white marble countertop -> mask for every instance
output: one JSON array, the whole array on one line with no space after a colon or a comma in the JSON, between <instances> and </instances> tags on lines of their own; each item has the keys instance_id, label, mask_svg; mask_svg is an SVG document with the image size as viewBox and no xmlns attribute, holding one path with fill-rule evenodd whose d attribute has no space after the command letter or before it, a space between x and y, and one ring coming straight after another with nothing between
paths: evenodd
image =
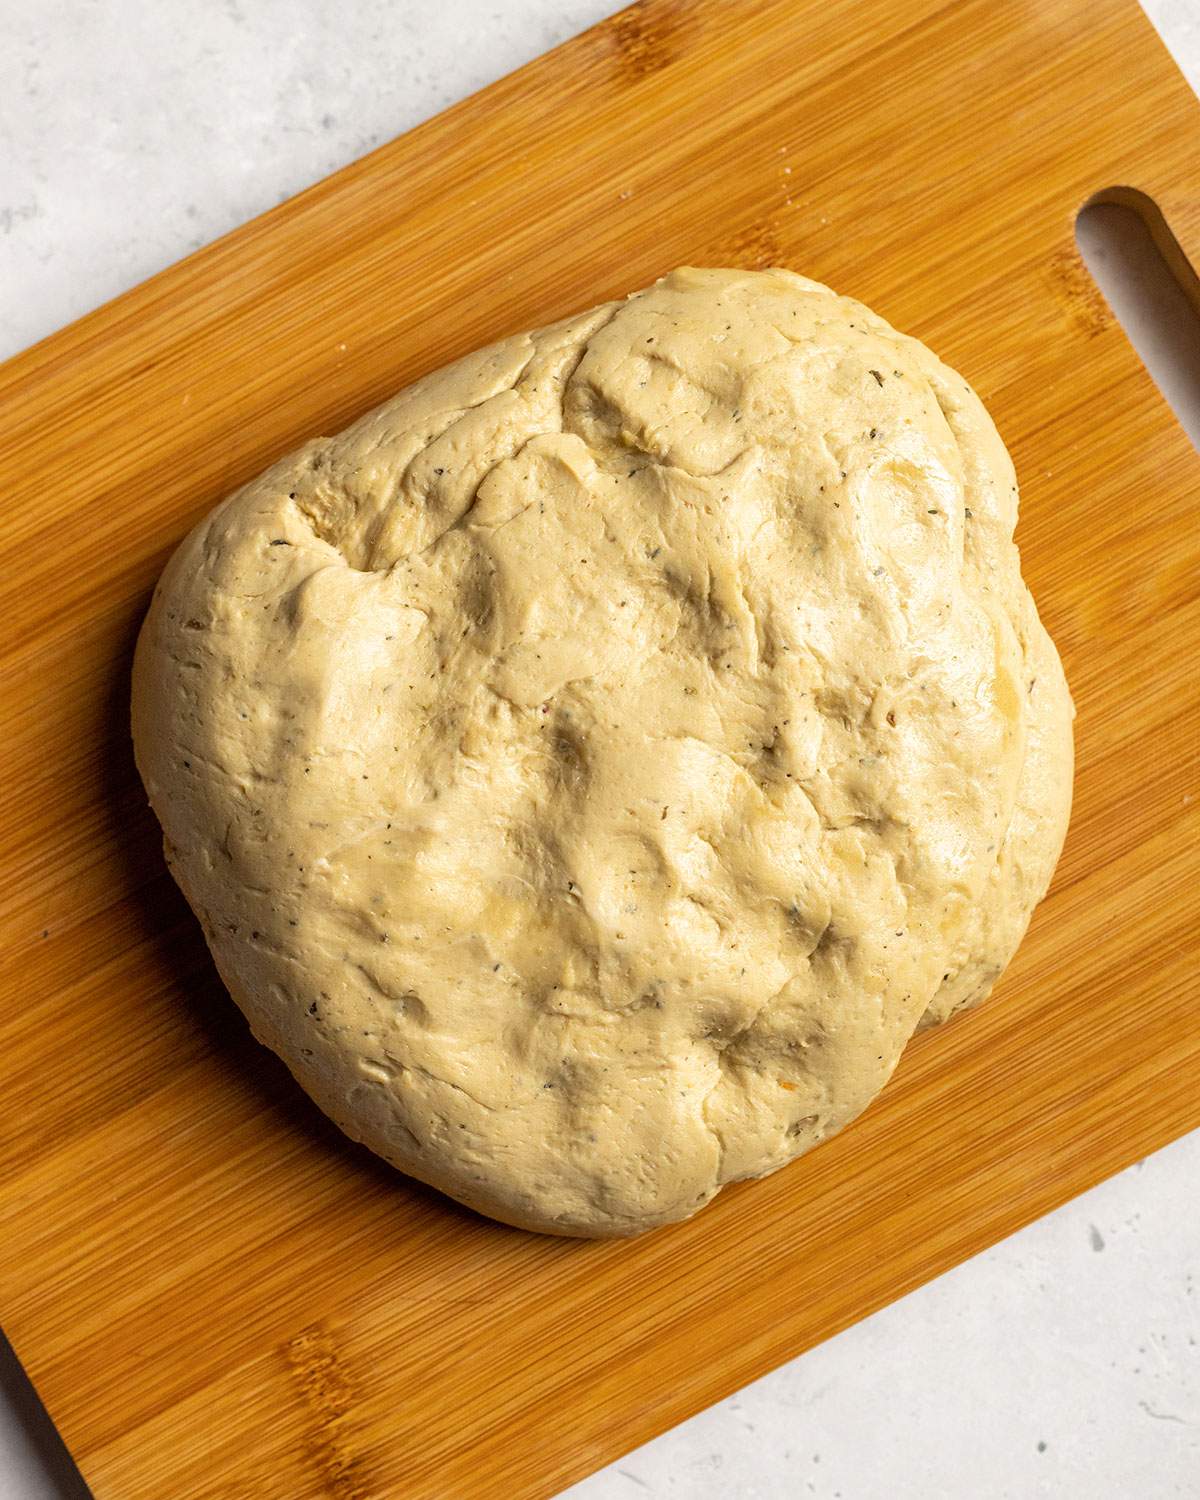
<instances>
[{"instance_id":1,"label":"white marble countertop","mask_svg":"<svg viewBox=\"0 0 1200 1500\"><path fill-rule=\"evenodd\" d=\"M1135 1500L1200 1496L1200 1132L1158 1154L572 1488L570 1500L776 1500L913 1500L937 1497ZM0 358L14 352L617 8L607 0L224 0L205 6L174 0L154 4L0 0ZM86 1495L10 1355L0 1345L0 1500L62 1500ZM1200 0L1143 0L1193 86L1200 87Z\"/></svg>"}]
</instances>

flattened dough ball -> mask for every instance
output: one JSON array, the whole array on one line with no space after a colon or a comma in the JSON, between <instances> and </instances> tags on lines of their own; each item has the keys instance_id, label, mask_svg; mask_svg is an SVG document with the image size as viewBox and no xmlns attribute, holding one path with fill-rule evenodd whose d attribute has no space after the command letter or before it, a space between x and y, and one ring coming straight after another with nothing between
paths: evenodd
<instances>
[{"instance_id":1,"label":"flattened dough ball","mask_svg":"<svg viewBox=\"0 0 1200 1500\"><path fill-rule=\"evenodd\" d=\"M691 1215L728 1182L773 1171L842 1127L879 1092L915 1026L978 999L1010 957L1057 858L1070 801L1070 705L1058 660L1018 573L1013 468L980 403L960 378L859 305L792 273L681 270L627 300L495 345L423 379L334 438L313 441L228 499L186 539L166 570L140 638L133 685L135 750L175 875L201 921L222 976L256 1032L339 1125L406 1172L503 1221L560 1234L620 1237Z\"/></svg>"}]
</instances>

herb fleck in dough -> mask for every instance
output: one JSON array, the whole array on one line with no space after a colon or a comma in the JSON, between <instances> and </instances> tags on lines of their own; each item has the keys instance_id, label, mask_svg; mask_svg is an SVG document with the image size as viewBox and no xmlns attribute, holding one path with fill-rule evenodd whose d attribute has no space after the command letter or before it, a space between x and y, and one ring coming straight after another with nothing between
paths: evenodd
<instances>
[{"instance_id":1,"label":"herb fleck in dough","mask_svg":"<svg viewBox=\"0 0 1200 1500\"><path fill-rule=\"evenodd\" d=\"M222 976L258 1034L340 1126L403 1170L500 1220L560 1234L621 1237L689 1216L728 1182L773 1171L844 1126L876 1096L914 1029L980 1000L1009 960L1048 881L1065 832L1071 785L1071 705L1059 661L1019 574L1013 466L979 400L956 374L859 305L790 272L681 271L629 299L500 343L423 379L334 438L313 441L227 500L187 538L167 568L140 638L133 685L135 749L174 873L202 923Z\"/></svg>"}]
</instances>

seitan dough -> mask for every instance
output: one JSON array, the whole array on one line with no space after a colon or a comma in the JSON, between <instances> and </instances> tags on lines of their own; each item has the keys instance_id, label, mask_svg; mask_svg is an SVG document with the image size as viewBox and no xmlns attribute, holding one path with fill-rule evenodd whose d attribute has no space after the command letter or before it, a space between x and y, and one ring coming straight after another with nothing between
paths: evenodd
<instances>
[{"instance_id":1,"label":"seitan dough","mask_svg":"<svg viewBox=\"0 0 1200 1500\"><path fill-rule=\"evenodd\" d=\"M1071 707L1060 665L1018 571L1014 470L990 420L964 380L855 302L787 271L680 270L637 296L484 349L420 381L334 438L313 441L231 497L189 535L164 573L138 645L134 686L135 750L175 875L202 923L223 978L255 1030L342 1128L406 1172L500 1220L561 1235L626 1236L693 1214L726 1183L775 1170L847 1124L881 1089L914 1028L979 999L1009 959L1057 860L1071 799Z\"/></svg>"}]
</instances>

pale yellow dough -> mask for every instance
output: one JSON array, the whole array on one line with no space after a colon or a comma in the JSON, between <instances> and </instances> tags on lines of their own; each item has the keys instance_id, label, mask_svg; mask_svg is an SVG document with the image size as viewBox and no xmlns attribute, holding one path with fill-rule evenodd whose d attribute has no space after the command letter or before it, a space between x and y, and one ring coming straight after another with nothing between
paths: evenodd
<instances>
[{"instance_id":1,"label":"pale yellow dough","mask_svg":"<svg viewBox=\"0 0 1200 1500\"><path fill-rule=\"evenodd\" d=\"M1058 857L1071 799L1071 707L1060 664L1019 575L1014 470L990 420L963 379L858 304L786 271L679 270L644 293L478 352L422 380L333 439L315 440L230 498L188 536L165 572L139 642L134 679L134 743L174 873L201 921L223 977L257 1033L341 1127L408 1173L501 1220L559 1234L620 1237L689 1216L728 1182L773 1171L842 1127L879 1092L915 1027L981 997L1011 956Z\"/></svg>"}]
</instances>

